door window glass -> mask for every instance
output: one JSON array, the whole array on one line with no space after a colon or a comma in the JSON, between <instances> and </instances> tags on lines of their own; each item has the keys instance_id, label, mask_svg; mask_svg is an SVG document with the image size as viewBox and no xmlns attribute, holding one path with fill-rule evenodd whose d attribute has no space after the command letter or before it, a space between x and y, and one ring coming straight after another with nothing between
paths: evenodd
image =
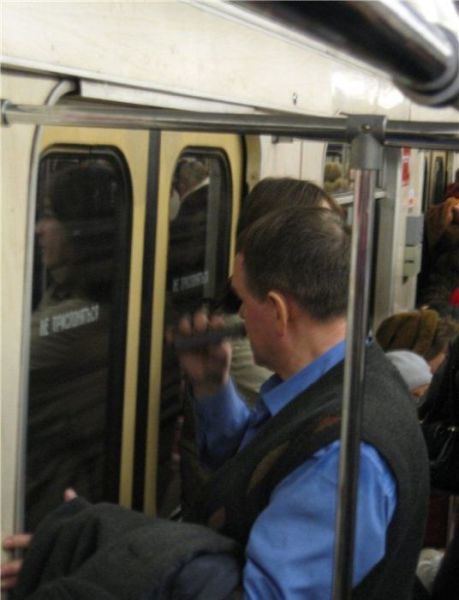
<instances>
[{"instance_id":1,"label":"door window glass","mask_svg":"<svg viewBox=\"0 0 459 600\"><path fill-rule=\"evenodd\" d=\"M213 299L226 278L230 221L229 216L229 195L227 171L223 156L218 154L214 156L199 152L188 151L181 156L176 166L170 192L170 212L167 291L170 310L176 314L193 311L207 299Z\"/></svg>"},{"instance_id":2,"label":"door window glass","mask_svg":"<svg viewBox=\"0 0 459 600\"><path fill-rule=\"evenodd\" d=\"M113 434L120 426L124 341L123 316L125 312L128 264L125 244L129 229L130 194L125 163L113 149L78 148L61 148L50 149L41 158L38 180L30 354L26 472L26 528L32 531L49 510L61 503L64 489L70 486L89 500L113 499L110 489L116 488L118 461L112 456L107 461L107 453L113 445ZM119 447L119 435L114 445Z\"/></svg>"},{"instance_id":3,"label":"door window glass","mask_svg":"<svg viewBox=\"0 0 459 600\"><path fill-rule=\"evenodd\" d=\"M165 325L176 324L181 314L191 314L199 307L208 302L211 306L224 289L228 273L228 264L231 220L231 192L228 160L222 152L204 149L187 149L179 158L176 164L170 190L170 212ZM175 353L166 344L164 348L161 391L159 460L158 469L158 504L161 514L166 514L177 500L177 496L170 493L171 489L177 490L174 484L178 469L177 430L182 420L183 402L183 387Z\"/></svg>"}]
</instances>

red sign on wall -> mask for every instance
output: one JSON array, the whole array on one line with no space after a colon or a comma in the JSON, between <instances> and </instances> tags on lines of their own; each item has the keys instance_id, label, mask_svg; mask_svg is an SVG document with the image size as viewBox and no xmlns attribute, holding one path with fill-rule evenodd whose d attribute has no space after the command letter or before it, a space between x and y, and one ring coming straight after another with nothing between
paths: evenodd
<instances>
[{"instance_id":1,"label":"red sign on wall","mask_svg":"<svg viewBox=\"0 0 459 600\"><path fill-rule=\"evenodd\" d=\"M410 179L410 166L411 148L402 148L402 186L408 186Z\"/></svg>"}]
</instances>

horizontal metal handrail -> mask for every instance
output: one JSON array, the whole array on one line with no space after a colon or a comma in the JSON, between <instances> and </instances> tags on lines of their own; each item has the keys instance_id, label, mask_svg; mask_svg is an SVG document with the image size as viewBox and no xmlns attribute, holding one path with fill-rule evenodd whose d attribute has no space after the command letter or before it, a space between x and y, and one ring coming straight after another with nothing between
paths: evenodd
<instances>
[{"instance_id":1,"label":"horizontal metal handrail","mask_svg":"<svg viewBox=\"0 0 459 600\"><path fill-rule=\"evenodd\" d=\"M228 114L126 107L105 107L76 103L67 103L54 106L18 105L3 99L1 108L3 125L25 124L60 126L141 129L155 129L173 131L199 131L250 134L281 135L315 140L345 143L349 138L347 117L325 117L302 115L270 114ZM441 148L447 150L459 150L459 123L445 123L394 121L387 121L384 144L390 146L407 146L423 148Z\"/></svg>"}]
</instances>

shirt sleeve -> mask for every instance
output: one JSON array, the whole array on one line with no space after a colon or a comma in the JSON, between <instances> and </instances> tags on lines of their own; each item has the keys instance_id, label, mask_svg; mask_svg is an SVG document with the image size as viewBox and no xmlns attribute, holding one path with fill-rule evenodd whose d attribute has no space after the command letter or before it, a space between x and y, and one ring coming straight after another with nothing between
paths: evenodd
<instances>
[{"instance_id":1,"label":"shirt sleeve","mask_svg":"<svg viewBox=\"0 0 459 600\"><path fill-rule=\"evenodd\" d=\"M217 468L237 452L241 440L248 425L250 413L249 409L239 394L231 379L217 395L202 398L193 402L197 421L197 443L201 460L211 468Z\"/></svg>"},{"instance_id":2,"label":"shirt sleeve","mask_svg":"<svg viewBox=\"0 0 459 600\"><path fill-rule=\"evenodd\" d=\"M322 449L283 480L274 490L269 505L258 517L252 529L246 551L246 561L243 584L245 600L273 599L306 600L325 600L331 598L332 588L336 506L339 454L339 441ZM383 459L373 447L362 442L360 456L360 475L358 489L357 521L353 578L353 585L357 585L385 554L387 529L394 513L396 504L396 486L394 477Z\"/></svg>"}]
</instances>

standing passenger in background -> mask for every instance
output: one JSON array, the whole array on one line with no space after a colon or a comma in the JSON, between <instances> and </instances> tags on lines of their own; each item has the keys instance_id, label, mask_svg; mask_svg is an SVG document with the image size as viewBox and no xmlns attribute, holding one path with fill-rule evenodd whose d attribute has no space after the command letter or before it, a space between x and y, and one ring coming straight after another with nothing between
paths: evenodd
<instances>
[{"instance_id":1,"label":"standing passenger in background","mask_svg":"<svg viewBox=\"0 0 459 600\"><path fill-rule=\"evenodd\" d=\"M241 302L240 313L245 323L256 362L276 373L262 386L254 411L249 409L230 380L231 344L226 342L199 352L183 352L180 360L193 388L201 459L214 471L185 519L204 523L239 541L247 549L243 583L245 599L278 598L330 598L331 592L338 478L340 420L345 343L350 234L342 219L331 210L296 208L273 211L249 226L239 238L232 285ZM367 348L364 422L361 447L353 599L384 598L409 599L425 521L428 487L427 460L422 438L407 389L376 344ZM183 317L178 328L182 335L222 326L222 320L199 311L192 320Z\"/></svg>"},{"instance_id":2,"label":"standing passenger in background","mask_svg":"<svg viewBox=\"0 0 459 600\"><path fill-rule=\"evenodd\" d=\"M399 371L409 390L415 402L416 408L422 403L422 399L426 393L432 380L432 373L426 360L421 356L413 352L405 350L394 350L396 351L387 352L386 356Z\"/></svg>"},{"instance_id":3,"label":"standing passenger in background","mask_svg":"<svg viewBox=\"0 0 459 600\"><path fill-rule=\"evenodd\" d=\"M448 187L448 193L440 204L434 204L429 207L425 216L425 229L422 268L419 280L419 304L447 303L451 294L459 285L459 183Z\"/></svg>"}]
</instances>

